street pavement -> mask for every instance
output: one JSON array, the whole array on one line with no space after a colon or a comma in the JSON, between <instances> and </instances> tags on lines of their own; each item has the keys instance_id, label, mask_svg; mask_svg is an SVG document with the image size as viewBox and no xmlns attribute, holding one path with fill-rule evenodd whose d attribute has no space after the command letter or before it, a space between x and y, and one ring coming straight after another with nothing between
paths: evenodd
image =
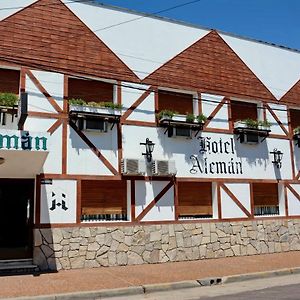
<instances>
[{"instance_id":1,"label":"street pavement","mask_svg":"<svg viewBox=\"0 0 300 300\"><path fill-rule=\"evenodd\" d=\"M300 274L292 275L280 276L272 278L265 278L240 282L231 283L222 285L213 286L171 291L161 292L143 295L130 296L130 298L126 297L100 298L102 299L119 300L131 299L129 300L207 300L300 300Z\"/></svg>"},{"instance_id":2,"label":"street pavement","mask_svg":"<svg viewBox=\"0 0 300 300\"><path fill-rule=\"evenodd\" d=\"M226 276L238 275L237 277L231 277L228 282L249 279L249 276L239 275L260 272L259 276L253 276L257 278L266 277L265 272L271 271L272 276L279 275L273 270L286 269L286 274L292 274L291 270L300 273L300 251L289 252L261 255L223 258L183 262L116 267L70 270L66 270L55 273L48 273L37 276L30 275L8 276L4 276L0 277L0 299L26 296L31 300L35 296L52 295L43 299L72 299L85 293L86 299L98 299L100 294L103 298L106 295L115 296L123 294L127 296L127 299L132 299L133 295L148 293L156 291L180 289L192 286L199 286L198 280L208 278L207 282L214 281L222 279L223 283ZM231 282L220 286L221 287L229 286ZM68 294L63 298L61 294ZM206 289L206 287L202 287L199 289Z\"/></svg>"}]
</instances>

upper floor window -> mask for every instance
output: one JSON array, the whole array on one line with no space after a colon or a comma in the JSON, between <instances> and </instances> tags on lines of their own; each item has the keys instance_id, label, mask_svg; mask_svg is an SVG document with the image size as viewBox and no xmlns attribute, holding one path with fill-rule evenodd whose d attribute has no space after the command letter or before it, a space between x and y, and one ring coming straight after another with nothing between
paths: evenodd
<instances>
[{"instance_id":1,"label":"upper floor window","mask_svg":"<svg viewBox=\"0 0 300 300\"><path fill-rule=\"evenodd\" d=\"M162 90L158 90L158 109L159 111L166 110L171 110L179 114L185 115L194 113L193 112L193 95L191 94L174 92Z\"/></svg>"},{"instance_id":2,"label":"upper floor window","mask_svg":"<svg viewBox=\"0 0 300 300\"><path fill-rule=\"evenodd\" d=\"M81 99L87 102L97 102L95 103L104 102L113 102L114 98L114 84L106 82L94 80L87 80L81 79L69 78L68 83L68 95L69 99Z\"/></svg>"},{"instance_id":3,"label":"upper floor window","mask_svg":"<svg viewBox=\"0 0 300 300\"><path fill-rule=\"evenodd\" d=\"M8 93L19 94L20 75L20 71L7 69L1 69L0 67L0 93Z\"/></svg>"},{"instance_id":4,"label":"upper floor window","mask_svg":"<svg viewBox=\"0 0 300 300\"><path fill-rule=\"evenodd\" d=\"M235 121L250 119L257 120L258 118L258 110L257 105L256 103L237 101L233 101L232 99L231 104L231 114L232 122L237 122Z\"/></svg>"}]
</instances>

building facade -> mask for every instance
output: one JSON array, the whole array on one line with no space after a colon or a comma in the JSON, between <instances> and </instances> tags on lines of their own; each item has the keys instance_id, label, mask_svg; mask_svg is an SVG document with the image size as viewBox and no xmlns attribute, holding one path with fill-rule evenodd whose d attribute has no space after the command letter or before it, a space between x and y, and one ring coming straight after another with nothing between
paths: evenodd
<instances>
[{"instance_id":1,"label":"building facade","mask_svg":"<svg viewBox=\"0 0 300 300\"><path fill-rule=\"evenodd\" d=\"M298 51L158 18L151 18L132 12L95 4L55 0L19 0L13 9L8 0L1 0L0 30L3 41L0 47L0 101L1 107L0 144L0 260L30 258L42 269L64 269L178 261L300 250L300 110L300 55Z\"/></svg>"}]
</instances>

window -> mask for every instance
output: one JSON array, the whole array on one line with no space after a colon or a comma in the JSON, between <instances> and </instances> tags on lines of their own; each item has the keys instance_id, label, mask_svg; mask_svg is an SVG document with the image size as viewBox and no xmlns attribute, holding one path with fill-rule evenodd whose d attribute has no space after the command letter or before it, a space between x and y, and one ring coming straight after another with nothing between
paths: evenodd
<instances>
[{"instance_id":1,"label":"window","mask_svg":"<svg viewBox=\"0 0 300 300\"><path fill-rule=\"evenodd\" d=\"M192 114L193 112L193 95L191 94L172 92L160 90L158 92L158 109L159 111L166 110L170 110L175 111L180 114L186 115L187 114Z\"/></svg>"},{"instance_id":2,"label":"window","mask_svg":"<svg viewBox=\"0 0 300 300\"><path fill-rule=\"evenodd\" d=\"M294 129L300 126L300 110L294 109L290 109L290 120L292 129Z\"/></svg>"},{"instance_id":3,"label":"window","mask_svg":"<svg viewBox=\"0 0 300 300\"><path fill-rule=\"evenodd\" d=\"M248 102L236 101L231 101L231 114L232 122L235 122L239 120L251 119L256 120L258 119L257 106L257 104Z\"/></svg>"},{"instance_id":4,"label":"window","mask_svg":"<svg viewBox=\"0 0 300 300\"><path fill-rule=\"evenodd\" d=\"M212 218L213 214L212 203L212 184L209 182L203 182L199 183L195 182L178 182L178 206L179 218L184 219L210 218Z\"/></svg>"},{"instance_id":5,"label":"window","mask_svg":"<svg viewBox=\"0 0 300 300\"><path fill-rule=\"evenodd\" d=\"M88 80L69 78L68 85L68 98L71 99L73 98L78 99L82 99L87 102L113 102L114 96L114 85L111 83L93 80Z\"/></svg>"},{"instance_id":6,"label":"window","mask_svg":"<svg viewBox=\"0 0 300 300\"><path fill-rule=\"evenodd\" d=\"M254 183L253 186L254 211L254 216L268 215L279 215L279 204L278 189L278 185L275 183Z\"/></svg>"},{"instance_id":7,"label":"window","mask_svg":"<svg viewBox=\"0 0 300 300\"><path fill-rule=\"evenodd\" d=\"M0 67L0 92L3 93L8 93L19 94L20 73L20 72L16 70L2 69Z\"/></svg>"},{"instance_id":8,"label":"window","mask_svg":"<svg viewBox=\"0 0 300 300\"><path fill-rule=\"evenodd\" d=\"M114 180L108 181L103 181L83 180L81 190L82 195L81 198L81 209L82 207L81 220L84 221L116 221L127 220L127 194L126 181L118 181Z\"/></svg>"}]
</instances>

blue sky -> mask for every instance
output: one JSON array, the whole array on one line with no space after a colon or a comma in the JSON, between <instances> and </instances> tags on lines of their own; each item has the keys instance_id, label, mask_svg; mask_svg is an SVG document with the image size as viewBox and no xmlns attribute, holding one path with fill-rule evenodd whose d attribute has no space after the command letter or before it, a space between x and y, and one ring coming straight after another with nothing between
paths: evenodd
<instances>
[{"instance_id":1,"label":"blue sky","mask_svg":"<svg viewBox=\"0 0 300 300\"><path fill-rule=\"evenodd\" d=\"M281 45L292 48L300 49L300 0L200 0L202 1L162 13L159 15L171 18L210 28L218 29L224 31ZM101 0L97 2L103 3L131 9L142 12L152 13L191 1L192 0Z\"/></svg>"}]
</instances>

